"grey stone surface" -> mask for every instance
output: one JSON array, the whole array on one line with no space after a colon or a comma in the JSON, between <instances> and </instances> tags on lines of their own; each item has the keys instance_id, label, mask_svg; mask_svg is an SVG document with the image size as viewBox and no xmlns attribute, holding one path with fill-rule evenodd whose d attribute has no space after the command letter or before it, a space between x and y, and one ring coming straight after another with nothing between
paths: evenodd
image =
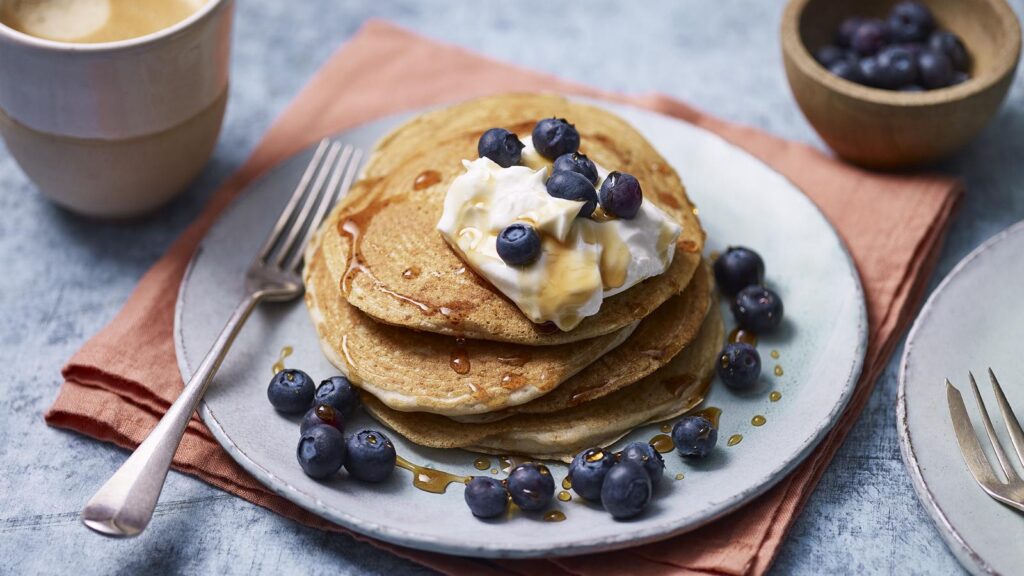
<instances>
[{"instance_id":1,"label":"grey stone surface","mask_svg":"<svg viewBox=\"0 0 1024 576\"><path fill-rule=\"evenodd\" d=\"M4 149L0 155L0 254L6 272L0 275L0 365L7 369L0 386L0 574L208 573L241 574L317 573L352 574L428 573L424 569L348 537L309 530L181 474L171 473L155 520L145 536L131 541L102 540L77 524L79 507L125 458L123 450L46 426L40 417L57 392L62 362L113 317L141 275L200 210L207 196L244 160L271 121L330 54L368 18L381 17L501 59L611 89L636 92L662 91L727 119L750 124L791 139L822 146L790 96L782 70L777 31L783 0L702 2L694 0L635 3L599 0L562 2L374 1L305 0L301 2L246 0L239 3L234 43L232 88L225 128L211 163L198 182L172 204L146 220L118 224L91 222L55 208L35 192ZM918 503L900 458L895 425L896 359L892 359L858 425L836 457L787 540L773 569L776 574L939 574L961 572ZM974 144L938 170L964 178L968 189L964 206L953 225L934 283L965 254L993 233L1024 217L1024 87L1018 77L1005 108ZM1018 13L1024 10L1024 0L1011 0Z\"/></svg>"}]
</instances>

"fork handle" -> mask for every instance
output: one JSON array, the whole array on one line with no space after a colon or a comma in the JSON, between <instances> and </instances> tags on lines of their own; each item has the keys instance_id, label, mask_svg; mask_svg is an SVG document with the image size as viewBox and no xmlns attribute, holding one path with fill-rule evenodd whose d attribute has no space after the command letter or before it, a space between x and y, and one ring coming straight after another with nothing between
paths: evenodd
<instances>
[{"instance_id":1,"label":"fork handle","mask_svg":"<svg viewBox=\"0 0 1024 576\"><path fill-rule=\"evenodd\" d=\"M243 299L236 308L209 351L179 396L148 436L110 479L102 486L81 511L82 522L91 529L104 535L115 537L132 537L141 533L147 526L152 516L174 455L192 415L244 323L264 296L263 292L256 292Z\"/></svg>"}]
</instances>

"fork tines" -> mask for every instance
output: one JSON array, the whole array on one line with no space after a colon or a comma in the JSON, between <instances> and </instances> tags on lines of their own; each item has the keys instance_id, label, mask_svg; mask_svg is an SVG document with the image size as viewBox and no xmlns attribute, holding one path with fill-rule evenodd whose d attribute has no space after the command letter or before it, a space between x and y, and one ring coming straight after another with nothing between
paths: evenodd
<instances>
[{"instance_id":1,"label":"fork tines","mask_svg":"<svg viewBox=\"0 0 1024 576\"><path fill-rule=\"evenodd\" d=\"M325 138L320 142L295 189L256 258L256 263L263 266L271 266L287 271L296 270L302 261L303 251L331 207L347 192L356 176L362 155L359 149Z\"/></svg>"}]
</instances>

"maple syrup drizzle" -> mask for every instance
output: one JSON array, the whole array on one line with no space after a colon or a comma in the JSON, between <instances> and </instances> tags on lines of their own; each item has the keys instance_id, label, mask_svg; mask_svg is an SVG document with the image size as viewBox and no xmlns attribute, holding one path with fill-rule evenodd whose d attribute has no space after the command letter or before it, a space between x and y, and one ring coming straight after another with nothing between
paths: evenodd
<instances>
[{"instance_id":1,"label":"maple syrup drizzle","mask_svg":"<svg viewBox=\"0 0 1024 576\"><path fill-rule=\"evenodd\" d=\"M280 372L285 369L284 360L288 357L292 355L293 351L293 347L285 345L281 350L277 361L271 366L272 373L276 375L279 371Z\"/></svg>"},{"instance_id":2,"label":"maple syrup drizzle","mask_svg":"<svg viewBox=\"0 0 1024 576\"><path fill-rule=\"evenodd\" d=\"M412 266L404 270L402 274L403 278L408 279L413 279L418 277L421 272L420 268L416 266Z\"/></svg>"},{"instance_id":3,"label":"maple syrup drizzle","mask_svg":"<svg viewBox=\"0 0 1024 576\"><path fill-rule=\"evenodd\" d=\"M777 391L772 391L769 395L769 400L772 402L778 402L782 397L782 396L781 392Z\"/></svg>"},{"instance_id":4,"label":"maple syrup drizzle","mask_svg":"<svg viewBox=\"0 0 1024 576\"><path fill-rule=\"evenodd\" d=\"M341 348L347 364L349 368L350 372L354 372L358 369L349 349L348 344L348 334L342 336L342 344Z\"/></svg>"},{"instance_id":5,"label":"maple syrup drizzle","mask_svg":"<svg viewBox=\"0 0 1024 576\"><path fill-rule=\"evenodd\" d=\"M572 500L572 495L568 492L563 490L559 492L557 496L558 500L563 502L567 502Z\"/></svg>"},{"instance_id":6,"label":"maple syrup drizzle","mask_svg":"<svg viewBox=\"0 0 1024 576\"><path fill-rule=\"evenodd\" d=\"M675 476L675 480L680 481L678 480L683 480L685 477L686 476L682 473L677 473Z\"/></svg>"},{"instance_id":7,"label":"maple syrup drizzle","mask_svg":"<svg viewBox=\"0 0 1024 576\"><path fill-rule=\"evenodd\" d=\"M414 180L413 185L413 190L419 191L434 185L441 181L441 174L435 170L425 170L418 175Z\"/></svg>"},{"instance_id":8,"label":"maple syrup drizzle","mask_svg":"<svg viewBox=\"0 0 1024 576\"><path fill-rule=\"evenodd\" d=\"M396 466L412 472L413 476L413 486L426 492L437 494L441 494L445 493L448 486L454 483L460 483L465 484L469 482L471 478L466 476L461 476L438 470L417 465L410 462L401 456L396 456Z\"/></svg>"},{"instance_id":9,"label":"maple syrup drizzle","mask_svg":"<svg viewBox=\"0 0 1024 576\"><path fill-rule=\"evenodd\" d=\"M449 364L453 371L461 375L465 375L469 373L471 369L469 354L465 347L465 338L456 338L455 343L455 348L451 351Z\"/></svg>"},{"instance_id":10,"label":"maple syrup drizzle","mask_svg":"<svg viewBox=\"0 0 1024 576\"><path fill-rule=\"evenodd\" d=\"M650 439L649 443L660 453L670 453L675 447L674 443L670 436L663 434L658 434Z\"/></svg>"},{"instance_id":11,"label":"maple syrup drizzle","mask_svg":"<svg viewBox=\"0 0 1024 576\"><path fill-rule=\"evenodd\" d=\"M773 349L770 353L771 358L776 359L780 358L780 354L778 350Z\"/></svg>"},{"instance_id":12,"label":"maple syrup drizzle","mask_svg":"<svg viewBox=\"0 0 1024 576\"><path fill-rule=\"evenodd\" d=\"M562 481L561 485L563 489L568 490L572 488L572 484L571 480L567 475Z\"/></svg>"},{"instance_id":13,"label":"maple syrup drizzle","mask_svg":"<svg viewBox=\"0 0 1024 576\"><path fill-rule=\"evenodd\" d=\"M714 407L708 407L701 410L691 413L692 416L701 416L707 418L715 428L719 428L719 422L722 411L720 408Z\"/></svg>"},{"instance_id":14,"label":"maple syrup drizzle","mask_svg":"<svg viewBox=\"0 0 1024 576\"><path fill-rule=\"evenodd\" d=\"M754 333L738 327L731 331L728 338L728 342L733 343L744 343L749 344L752 346L756 346L758 341L758 336Z\"/></svg>"},{"instance_id":15,"label":"maple syrup drizzle","mask_svg":"<svg viewBox=\"0 0 1024 576\"><path fill-rule=\"evenodd\" d=\"M497 468L492 468L491 467L490 472L492 475L496 475L499 472Z\"/></svg>"},{"instance_id":16,"label":"maple syrup drizzle","mask_svg":"<svg viewBox=\"0 0 1024 576\"><path fill-rule=\"evenodd\" d=\"M756 427L762 426L767 422L766 418L762 415L756 415L751 419L751 424Z\"/></svg>"},{"instance_id":17,"label":"maple syrup drizzle","mask_svg":"<svg viewBox=\"0 0 1024 576\"><path fill-rule=\"evenodd\" d=\"M743 440L743 436L740 434L732 434L727 441L727 446L731 447L737 445Z\"/></svg>"},{"instance_id":18,"label":"maple syrup drizzle","mask_svg":"<svg viewBox=\"0 0 1024 576\"><path fill-rule=\"evenodd\" d=\"M556 510L546 512L542 519L546 522L562 522L567 518L563 512Z\"/></svg>"},{"instance_id":19,"label":"maple syrup drizzle","mask_svg":"<svg viewBox=\"0 0 1024 576\"><path fill-rule=\"evenodd\" d=\"M516 367L523 367L531 358L526 354L517 354L515 355L502 357L500 356L496 358L499 363Z\"/></svg>"},{"instance_id":20,"label":"maple syrup drizzle","mask_svg":"<svg viewBox=\"0 0 1024 576\"><path fill-rule=\"evenodd\" d=\"M491 462L488 458L484 457L478 457L474 462L474 467L478 470L488 470L491 466Z\"/></svg>"},{"instance_id":21,"label":"maple syrup drizzle","mask_svg":"<svg viewBox=\"0 0 1024 576\"><path fill-rule=\"evenodd\" d=\"M666 433L667 434L671 432L672 428L672 424L670 423L665 423L661 425L660 429L662 433Z\"/></svg>"},{"instance_id":22,"label":"maple syrup drizzle","mask_svg":"<svg viewBox=\"0 0 1024 576\"><path fill-rule=\"evenodd\" d=\"M668 392L677 398L682 397L685 392L690 391L699 381L697 376L691 374L690 373L668 378L662 382ZM702 391L692 395L695 397L704 395Z\"/></svg>"},{"instance_id":23,"label":"maple syrup drizzle","mask_svg":"<svg viewBox=\"0 0 1024 576\"><path fill-rule=\"evenodd\" d=\"M782 366L777 364L774 368L774 375L778 377L779 377L783 376L784 372Z\"/></svg>"}]
</instances>

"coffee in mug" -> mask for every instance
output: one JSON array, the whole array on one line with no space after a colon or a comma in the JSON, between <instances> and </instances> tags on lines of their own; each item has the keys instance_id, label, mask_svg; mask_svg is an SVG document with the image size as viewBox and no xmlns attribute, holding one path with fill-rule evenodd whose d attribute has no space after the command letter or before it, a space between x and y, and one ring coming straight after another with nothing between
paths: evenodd
<instances>
[{"instance_id":1,"label":"coffee in mug","mask_svg":"<svg viewBox=\"0 0 1024 576\"><path fill-rule=\"evenodd\" d=\"M0 23L25 34L52 41L76 43L97 43L119 41L148 35L178 23L200 9L207 0L5 0L0 8Z\"/></svg>"}]
</instances>

